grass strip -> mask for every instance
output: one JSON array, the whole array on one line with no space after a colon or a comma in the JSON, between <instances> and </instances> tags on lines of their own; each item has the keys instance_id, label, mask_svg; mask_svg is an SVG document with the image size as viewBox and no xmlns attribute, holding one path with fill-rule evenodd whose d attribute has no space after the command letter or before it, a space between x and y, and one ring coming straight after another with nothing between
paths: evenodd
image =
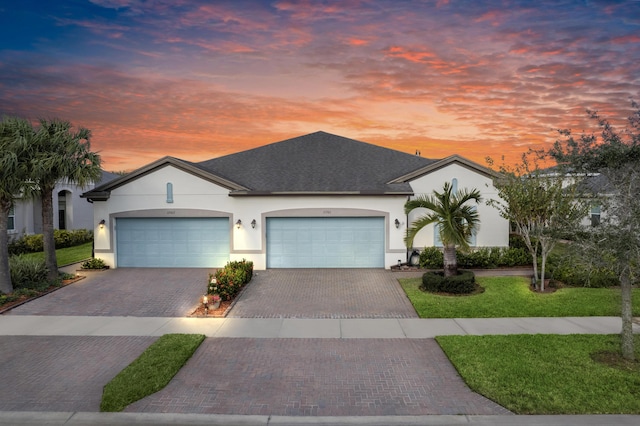
<instances>
[{"instance_id":1,"label":"grass strip","mask_svg":"<svg viewBox=\"0 0 640 426\"><path fill-rule=\"evenodd\" d=\"M168 334L161 337L144 351L140 356L123 370L104 387L102 400L100 408L101 412L118 412L123 410L126 406L158 391L164 388L190 358L206 337L200 334Z\"/></svg>"},{"instance_id":2,"label":"grass strip","mask_svg":"<svg viewBox=\"0 0 640 426\"><path fill-rule=\"evenodd\" d=\"M435 338L470 388L517 414L640 414L640 362L624 363L617 365L595 361L593 357L597 354L605 353L604 358L611 361L611 354L619 354L620 340L619 335L510 335L506 336L443 336ZM640 356L640 336L636 336L636 357Z\"/></svg>"},{"instance_id":3,"label":"grass strip","mask_svg":"<svg viewBox=\"0 0 640 426\"><path fill-rule=\"evenodd\" d=\"M57 263L59 267L82 261L91 258L92 250L92 242L89 242L76 246L58 249L56 251ZM28 253L23 255L24 257L36 259L40 260L44 260L44 252L38 252L34 253Z\"/></svg>"},{"instance_id":4,"label":"grass strip","mask_svg":"<svg viewBox=\"0 0 640 426\"><path fill-rule=\"evenodd\" d=\"M609 288L562 288L553 293L540 294L531 291L529 278L522 277L507 277L476 277L476 281L486 290L482 293L466 296L448 296L429 293L420 290L421 278L408 278L399 280L402 287L421 318L487 318L510 317L550 317L573 316L620 316L620 290ZM633 309L635 317L640 315L640 289L633 289Z\"/></svg>"}]
</instances>

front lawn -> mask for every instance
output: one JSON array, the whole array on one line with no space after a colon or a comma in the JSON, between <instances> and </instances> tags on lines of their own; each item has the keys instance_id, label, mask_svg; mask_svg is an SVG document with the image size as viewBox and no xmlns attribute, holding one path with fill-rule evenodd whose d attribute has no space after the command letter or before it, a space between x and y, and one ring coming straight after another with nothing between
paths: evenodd
<instances>
[{"instance_id":1,"label":"front lawn","mask_svg":"<svg viewBox=\"0 0 640 426\"><path fill-rule=\"evenodd\" d=\"M441 336L436 339L470 388L517 414L640 414L640 362L624 363L616 366L596 361L592 358L612 360L610 354L620 352L620 337L615 335L511 335L507 336ZM640 357L640 336L636 336L636 357Z\"/></svg>"},{"instance_id":2,"label":"front lawn","mask_svg":"<svg viewBox=\"0 0 640 426\"><path fill-rule=\"evenodd\" d=\"M92 242L88 242L77 246L58 249L56 251L57 263L59 267L82 261L91 258L92 252ZM44 252L37 252L35 253L22 254L23 257L39 259L40 260L44 260Z\"/></svg>"},{"instance_id":3,"label":"front lawn","mask_svg":"<svg viewBox=\"0 0 640 426\"><path fill-rule=\"evenodd\" d=\"M477 277L475 281L485 289L484 293L467 296L446 296L420 291L421 277L415 278L399 279L400 283L421 318L485 318L508 317L552 317L575 316L620 316L620 293L619 289L593 288L562 288L553 293L542 294L531 292L529 279L524 277ZM633 289L634 316L640 316L640 289Z\"/></svg>"},{"instance_id":4,"label":"front lawn","mask_svg":"<svg viewBox=\"0 0 640 426\"><path fill-rule=\"evenodd\" d=\"M204 340L206 336L197 334L168 334L162 336L150 346L133 362L123 370L104 387L100 410L110 412L122 411L128 405L163 389L185 364Z\"/></svg>"}]
</instances>

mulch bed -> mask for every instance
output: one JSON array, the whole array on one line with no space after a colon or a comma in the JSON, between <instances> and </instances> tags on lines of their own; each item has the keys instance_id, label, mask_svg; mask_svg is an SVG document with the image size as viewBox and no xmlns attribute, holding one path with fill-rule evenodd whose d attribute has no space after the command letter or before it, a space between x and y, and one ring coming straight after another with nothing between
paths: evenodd
<instances>
[{"instance_id":1,"label":"mulch bed","mask_svg":"<svg viewBox=\"0 0 640 426\"><path fill-rule=\"evenodd\" d=\"M73 279L63 280L60 286L51 286L44 290L38 294L33 296L21 296L17 299L13 301L4 303L5 304L0 305L0 315L16 307L60 289L66 286L81 280L85 278L84 276L75 276Z\"/></svg>"},{"instance_id":2,"label":"mulch bed","mask_svg":"<svg viewBox=\"0 0 640 426\"><path fill-rule=\"evenodd\" d=\"M207 313L205 313L205 310L201 303L196 310L191 313L188 317L198 317L219 318L226 317L227 312L231 307L235 299L231 301L222 301L218 309L209 309Z\"/></svg>"}]
</instances>

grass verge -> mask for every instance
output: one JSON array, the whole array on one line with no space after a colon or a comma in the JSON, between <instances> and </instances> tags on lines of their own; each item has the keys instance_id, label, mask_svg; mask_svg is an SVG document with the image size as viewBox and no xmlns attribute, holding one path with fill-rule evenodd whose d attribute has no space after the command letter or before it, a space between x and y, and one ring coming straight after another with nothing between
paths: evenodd
<instances>
[{"instance_id":1,"label":"grass verge","mask_svg":"<svg viewBox=\"0 0 640 426\"><path fill-rule=\"evenodd\" d=\"M620 290L603 288L562 288L553 293L542 294L532 292L529 287L530 283L529 279L522 277L476 277L476 281L486 290L482 293L466 296L445 296L424 292L419 289L421 278L399 279L400 283L420 317L425 318L486 318L509 317L549 317L572 316L620 316ZM633 308L635 317L640 315L640 289L633 289Z\"/></svg>"},{"instance_id":2,"label":"grass verge","mask_svg":"<svg viewBox=\"0 0 640 426\"><path fill-rule=\"evenodd\" d=\"M62 266L82 261L91 257L92 251L92 242L88 242L77 246L58 249L56 251L57 265ZM22 256L40 260L44 260L44 252L38 252L25 254Z\"/></svg>"},{"instance_id":3,"label":"grass verge","mask_svg":"<svg viewBox=\"0 0 640 426\"><path fill-rule=\"evenodd\" d=\"M164 388L190 358L206 337L202 334L168 334L161 337L144 351L139 357L122 371L104 387L100 410L104 412L120 412L128 405Z\"/></svg>"},{"instance_id":4,"label":"grass verge","mask_svg":"<svg viewBox=\"0 0 640 426\"><path fill-rule=\"evenodd\" d=\"M640 414L640 362L613 365L595 361L597 354L619 353L620 337L616 335L511 335L507 336L441 336L436 339L469 387L517 414ZM636 336L636 356L640 357L640 336Z\"/></svg>"}]
</instances>

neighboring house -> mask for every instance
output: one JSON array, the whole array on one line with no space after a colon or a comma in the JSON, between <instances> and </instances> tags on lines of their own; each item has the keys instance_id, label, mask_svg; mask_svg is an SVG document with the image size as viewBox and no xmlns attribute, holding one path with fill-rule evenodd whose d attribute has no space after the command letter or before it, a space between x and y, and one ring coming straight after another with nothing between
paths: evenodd
<instances>
[{"instance_id":1,"label":"neighboring house","mask_svg":"<svg viewBox=\"0 0 640 426\"><path fill-rule=\"evenodd\" d=\"M100 179L97 183L82 187L64 182L57 183L53 193L53 205L58 207L54 213L54 228L71 230L80 229L86 229L93 230L93 206L81 198L82 193L95 187L106 183L118 177L119 175L103 171ZM9 217L8 230L10 238L15 239L27 234L42 234L42 205L40 197L33 199L18 199Z\"/></svg>"},{"instance_id":2,"label":"neighboring house","mask_svg":"<svg viewBox=\"0 0 640 426\"><path fill-rule=\"evenodd\" d=\"M318 132L198 163L165 157L83 194L94 206L95 255L113 267L220 267L230 260L252 260L256 269L275 268L341 268L358 267L387 268L407 259L407 249L403 243L408 223L414 220L415 213L405 217L404 204L411 197L441 189L445 181L455 182L459 188L478 188L486 199L497 197L492 182L495 172L458 156L432 160L322 132ZM474 241L477 246L508 246L508 222L501 218L497 210L482 203L477 206L482 223ZM436 240L432 225L417 235L416 248L436 245Z\"/></svg>"}]
</instances>

